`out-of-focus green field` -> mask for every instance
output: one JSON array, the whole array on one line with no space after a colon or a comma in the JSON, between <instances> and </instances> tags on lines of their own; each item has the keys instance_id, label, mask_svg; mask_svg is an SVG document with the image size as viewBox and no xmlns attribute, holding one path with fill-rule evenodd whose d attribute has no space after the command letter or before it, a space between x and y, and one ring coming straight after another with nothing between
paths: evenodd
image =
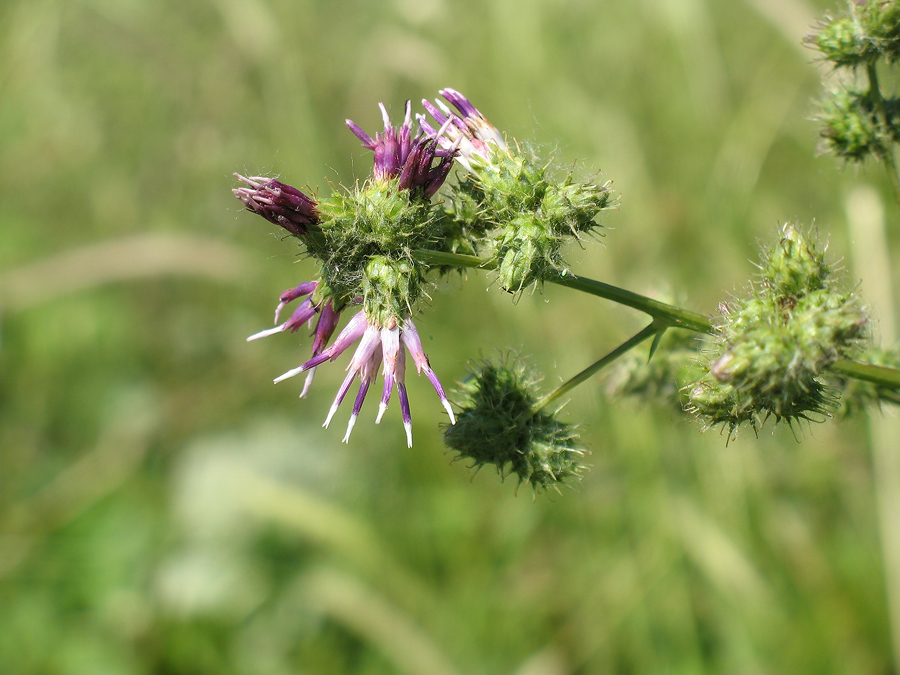
<instances>
[{"instance_id":1,"label":"out-of-focus green field","mask_svg":"<svg viewBox=\"0 0 900 675\"><path fill-rule=\"evenodd\" d=\"M844 204L861 184L888 194L878 166L857 171L818 155L814 104L826 72L799 41L831 3L796 0L714 0L289 2L285 0L6 0L0 8L0 673L7 675L579 674L622 673L886 673L892 669L891 631L879 531L888 513L878 507L866 418L743 434L730 443L669 412L606 398L602 376L576 390L566 418L580 422L593 469L575 490L540 496L451 460L441 441L444 416L427 380L409 375L416 445L407 450L396 400L378 427L371 400L348 446L340 443L349 410L321 429L345 364L320 368L309 400L298 400L300 381L271 385L271 379L304 360L310 342L302 332L245 344L244 337L270 325L278 293L312 276L314 267L276 227L242 210L232 195L233 173L272 175L319 194L368 176L372 159L343 124L349 117L371 133L380 128L379 100L399 119L405 99L433 98L446 85L462 90L501 129L588 176L610 179L622 198L601 243L571 250L573 270L708 313L753 276L757 237L771 239L784 220L814 221L853 285L866 271L853 269ZM527 354L549 387L573 375L640 328L642 319L631 311L557 287L514 301L479 273L441 284L417 321L433 366L448 386L465 375L468 362L512 349ZM887 205L893 251L900 250L897 209Z\"/></svg>"}]
</instances>

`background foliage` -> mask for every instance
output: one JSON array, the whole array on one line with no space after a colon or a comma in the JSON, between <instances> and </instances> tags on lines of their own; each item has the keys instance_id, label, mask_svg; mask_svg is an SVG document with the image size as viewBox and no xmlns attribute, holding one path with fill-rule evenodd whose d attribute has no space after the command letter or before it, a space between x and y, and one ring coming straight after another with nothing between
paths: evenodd
<instances>
[{"instance_id":1,"label":"background foliage","mask_svg":"<svg viewBox=\"0 0 900 675\"><path fill-rule=\"evenodd\" d=\"M803 428L799 445L786 427L725 441L666 411L605 399L603 379L582 387L569 408L591 450L592 471L576 491L541 499L449 460L438 427L444 417L426 380L412 378L415 447L407 451L396 405L378 428L362 419L349 446L339 444L342 428L319 429L342 373L338 367L320 371L310 400L297 401L299 383L269 383L305 357L309 342L286 335L246 345L244 337L270 324L278 292L309 277L312 268L272 225L243 212L230 193L232 172L273 174L319 193L368 175L371 158L342 123L349 117L371 132L379 126L378 100L398 115L405 99L433 98L444 85L460 89L500 128L590 175L600 171L623 197L602 245L571 252L580 273L655 296L676 291L687 306L706 313L753 274L757 237L771 238L783 220L815 221L836 259L850 255L844 206L860 184L888 193L874 166L855 172L816 154L815 98L827 73L799 42L831 3L796 0L415 1L159 0L6 0L0 17L0 673L66 675L375 673L702 673L889 672L891 636L873 471L864 418ZM583 368L640 327L634 313L557 287L514 301L475 272L440 289L417 322L436 370L447 384L464 375L466 362L512 348L527 353L551 386ZM871 272L864 260L846 275L851 284Z\"/></svg>"}]
</instances>

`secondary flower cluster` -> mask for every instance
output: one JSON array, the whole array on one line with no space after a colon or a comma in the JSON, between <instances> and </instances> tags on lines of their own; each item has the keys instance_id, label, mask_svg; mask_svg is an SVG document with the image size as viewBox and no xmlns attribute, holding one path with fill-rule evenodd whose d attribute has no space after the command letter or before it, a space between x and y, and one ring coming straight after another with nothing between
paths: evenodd
<instances>
[{"instance_id":1,"label":"secondary flower cluster","mask_svg":"<svg viewBox=\"0 0 900 675\"><path fill-rule=\"evenodd\" d=\"M352 344L359 343L324 426L328 425L356 378L360 384L344 440L348 439L371 384L380 368L385 376L378 422L396 388L408 442L412 444L410 407L404 378L407 352L432 383L453 424L455 418L442 387L429 364L412 318L418 299L427 294L429 265L422 260L422 253L492 251L502 288L515 292L565 268L560 249L566 239L597 228L594 218L611 203L610 188L575 181L570 174L555 181L548 167L511 149L502 134L460 93L447 88L439 93L453 106L422 102L433 123L419 113L415 132L410 102L406 102L403 123L393 126L384 105L379 103L385 128L373 137L349 119L346 125L374 155L372 178L352 188L337 190L320 201L274 178L235 176L244 184L233 191L249 210L288 231L321 266L317 277L281 294L274 327L251 336L251 340L286 331L295 332L316 318L311 359L274 380L278 382L303 372L308 373L301 397L308 392L316 366L339 357ZM354 315L330 347L328 343L338 326L341 312L354 305ZM279 324L280 311L289 303L304 298L288 320ZM447 180L455 161L467 172L452 185ZM445 200L433 200L443 186L449 187Z\"/></svg>"},{"instance_id":2,"label":"secondary flower cluster","mask_svg":"<svg viewBox=\"0 0 900 675\"><path fill-rule=\"evenodd\" d=\"M879 62L890 64L900 59L900 3L880 0L849 0L846 14L827 19L817 31L806 38L806 42L819 51L836 68L844 69L844 76L822 104L821 118L823 125L821 133L826 148L844 159L859 162L870 156L882 161L890 150L891 145L900 139L900 100L883 96L879 91L876 67ZM866 73L869 82L856 83L858 69Z\"/></svg>"},{"instance_id":3,"label":"secondary flower cluster","mask_svg":"<svg viewBox=\"0 0 900 675\"><path fill-rule=\"evenodd\" d=\"M824 382L829 366L840 360L851 358L859 352L866 337L867 320L854 291L839 291L830 267L815 242L791 224L786 224L780 241L764 257L760 282L754 286L751 297L720 307L722 313L712 349L705 355L705 376L691 386L688 408L708 427L725 426L730 438L742 423L758 430L770 415L778 421L814 420L830 413L837 399Z\"/></svg>"},{"instance_id":4,"label":"secondary flower cluster","mask_svg":"<svg viewBox=\"0 0 900 675\"><path fill-rule=\"evenodd\" d=\"M470 171L461 179L448 210L456 232L469 235L469 241L457 241L454 250L478 249L487 230L495 233L490 242L501 288L510 292L518 292L566 268L562 250L564 242L596 230L599 226L595 219L600 212L612 206L612 194L608 184L598 185L576 181L571 172L559 179L554 176L549 164L540 164L535 157L508 146L502 136L467 99L453 89L445 89L440 92L458 111L458 116L438 100L435 105L423 99L423 105L435 121L446 131L442 144L461 143L459 160ZM420 122L430 133L434 131L420 114Z\"/></svg>"}]
</instances>

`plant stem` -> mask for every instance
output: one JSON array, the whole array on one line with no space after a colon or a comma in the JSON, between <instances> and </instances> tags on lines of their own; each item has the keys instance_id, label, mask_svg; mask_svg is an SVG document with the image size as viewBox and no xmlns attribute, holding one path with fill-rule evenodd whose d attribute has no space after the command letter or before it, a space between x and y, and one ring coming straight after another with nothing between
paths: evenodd
<instances>
[{"instance_id":1,"label":"plant stem","mask_svg":"<svg viewBox=\"0 0 900 675\"><path fill-rule=\"evenodd\" d=\"M700 314L680 308L598 281L579 276L564 270L549 278L550 282L597 296L637 309L653 317L656 322L663 323L667 326L683 328L703 333L709 333L713 329L710 320Z\"/></svg>"},{"instance_id":2,"label":"plant stem","mask_svg":"<svg viewBox=\"0 0 900 675\"><path fill-rule=\"evenodd\" d=\"M621 288L564 271L547 278L550 282L610 300L640 310L653 318L653 323L643 331L599 361L584 372L597 366L596 371L635 345L630 342L642 336L638 342L669 327L681 328L701 333L712 333L712 326L710 320L692 311L669 305ZM829 369L840 375L874 383L890 389L900 390L900 370L843 359L833 364ZM432 251L418 250L413 252L414 258L435 266L443 265L490 270L497 268L493 260L467 255ZM578 380L573 386L584 380Z\"/></svg>"},{"instance_id":3,"label":"plant stem","mask_svg":"<svg viewBox=\"0 0 900 675\"><path fill-rule=\"evenodd\" d=\"M656 321L653 322L631 338L585 369L561 385L555 390L537 402L531 409L532 416L540 410L559 398L575 387L588 379L604 367L622 355L642 342L667 328Z\"/></svg>"},{"instance_id":4,"label":"plant stem","mask_svg":"<svg viewBox=\"0 0 900 675\"><path fill-rule=\"evenodd\" d=\"M604 298L637 309L649 315L659 324L707 333L712 329L709 319L697 313L670 305L609 284L579 276L567 271L562 271L549 277L546 281ZM494 261L469 255L419 250L413 254L417 259L432 265L448 265L491 270L496 268Z\"/></svg>"},{"instance_id":5,"label":"plant stem","mask_svg":"<svg viewBox=\"0 0 900 675\"><path fill-rule=\"evenodd\" d=\"M900 389L900 370L849 360L835 362L830 368L831 371L841 375L869 382L889 388Z\"/></svg>"},{"instance_id":6,"label":"plant stem","mask_svg":"<svg viewBox=\"0 0 900 675\"><path fill-rule=\"evenodd\" d=\"M900 432L900 417L888 410L869 410L867 416L872 463L872 478L877 508L883 564L884 583L895 670L900 666L900 533L896 526L900 518L900 449L896 441ZM883 342L893 344L897 336L895 313L896 305L891 282L892 277L886 223L881 199L874 189L857 188L846 200L846 210L854 267L868 291L869 299L881 309L880 326Z\"/></svg>"},{"instance_id":7,"label":"plant stem","mask_svg":"<svg viewBox=\"0 0 900 675\"><path fill-rule=\"evenodd\" d=\"M883 134L887 135L889 124L885 101L881 93L875 64L871 63L866 66L869 83L869 93L875 103L880 119ZM892 145L888 144L884 154L882 157L889 182L890 182L895 202L900 206L900 179Z\"/></svg>"}]
</instances>

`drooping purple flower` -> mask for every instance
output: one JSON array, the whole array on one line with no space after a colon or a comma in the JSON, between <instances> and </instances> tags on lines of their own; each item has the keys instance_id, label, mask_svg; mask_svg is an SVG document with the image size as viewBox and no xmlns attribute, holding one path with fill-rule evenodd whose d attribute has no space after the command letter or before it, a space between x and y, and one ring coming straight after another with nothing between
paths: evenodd
<instances>
[{"instance_id":1,"label":"drooping purple flower","mask_svg":"<svg viewBox=\"0 0 900 675\"><path fill-rule=\"evenodd\" d=\"M440 142L444 129L425 135L419 130L413 137L411 119L411 103L406 101L404 123L398 127L392 126L385 106L379 103L384 123L384 132L376 133L374 140L350 119L346 120L348 127L362 142L364 146L374 152L374 176L376 180L389 180L399 176L399 189L415 193L420 191L425 199L430 199L442 185L448 175L457 152L458 144Z\"/></svg>"},{"instance_id":2,"label":"drooping purple flower","mask_svg":"<svg viewBox=\"0 0 900 675\"><path fill-rule=\"evenodd\" d=\"M451 144L457 144L459 151L458 160L471 171L470 160L476 156L488 161L493 153L507 148L506 142L500 131L490 123L480 111L474 107L466 97L454 89L446 88L438 92L457 109L455 113L447 105L439 100L435 100L436 106L426 99L422 101L424 107L443 131L443 135L428 123L424 115L416 115L421 128L428 136L436 139L441 146L446 148ZM491 144L497 147L491 149Z\"/></svg>"},{"instance_id":3,"label":"drooping purple flower","mask_svg":"<svg viewBox=\"0 0 900 675\"><path fill-rule=\"evenodd\" d=\"M380 327L368 319L364 311L359 311L348 323L332 345L300 366L287 372L275 379L276 383L313 369L326 361L333 361L353 344L359 343L347 369L348 373L340 387L323 426L328 426L357 376L361 379L360 384L343 442L348 441L370 386L376 375L379 367L383 363L384 385L376 423L380 422L389 402L393 388L397 389L408 446L412 447L411 413L405 381L405 364L407 351L411 357L420 375L423 371L434 387L451 420L455 425L455 416L441 384L431 368L414 323L409 317L400 325Z\"/></svg>"},{"instance_id":4,"label":"drooping purple flower","mask_svg":"<svg viewBox=\"0 0 900 675\"><path fill-rule=\"evenodd\" d=\"M309 226L318 223L319 217L316 208L317 202L295 188L274 179L263 177L245 177L235 172L234 176L250 187L233 188L233 193L246 205L247 209L282 227L295 236L305 236Z\"/></svg>"},{"instance_id":5,"label":"drooping purple flower","mask_svg":"<svg viewBox=\"0 0 900 675\"><path fill-rule=\"evenodd\" d=\"M323 352L339 321L340 312L333 309L332 299L328 298L317 305L312 302L312 295L320 282L310 281L305 282L294 288L285 290L279 297L279 302L275 314L276 327L261 331L247 338L247 342L285 331L295 332L302 326L310 322L318 314L318 319L313 333L312 356L316 357ZM286 305L303 296L308 296L294 311L288 320L278 325L281 312ZM315 368L310 368L300 397L305 398L312 384Z\"/></svg>"}]
</instances>

